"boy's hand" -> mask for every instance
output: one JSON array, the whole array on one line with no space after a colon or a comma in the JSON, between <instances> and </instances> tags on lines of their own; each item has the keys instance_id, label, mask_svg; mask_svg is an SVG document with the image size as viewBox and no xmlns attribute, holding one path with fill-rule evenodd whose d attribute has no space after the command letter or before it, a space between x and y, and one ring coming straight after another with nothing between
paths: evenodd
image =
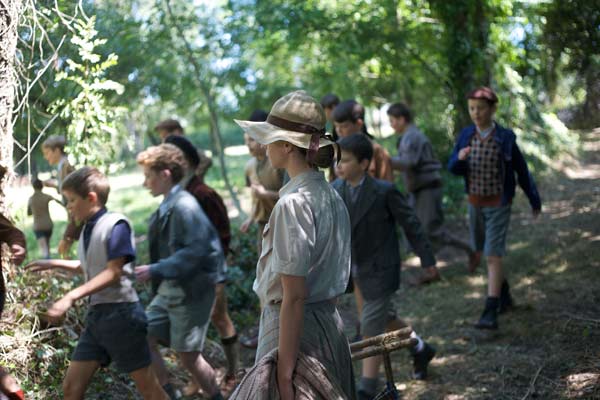
<instances>
[{"instance_id":1,"label":"boy's hand","mask_svg":"<svg viewBox=\"0 0 600 400\"><path fill-rule=\"evenodd\" d=\"M25 270L29 272L39 272L51 269L53 268L51 264L50 260L45 260L41 259L39 260L35 260L29 263L25 266Z\"/></svg>"},{"instance_id":2,"label":"boy's hand","mask_svg":"<svg viewBox=\"0 0 600 400\"><path fill-rule=\"evenodd\" d=\"M263 185L257 184L252 184L251 186L252 194L256 197L261 199L265 197L267 193L267 191Z\"/></svg>"},{"instance_id":3,"label":"boy's hand","mask_svg":"<svg viewBox=\"0 0 600 400\"><path fill-rule=\"evenodd\" d=\"M11 255L11 260L14 264L19 265L24 261L26 254L26 249L22 246L18 244L14 244L9 247L11 247L12 257Z\"/></svg>"},{"instance_id":4,"label":"boy's hand","mask_svg":"<svg viewBox=\"0 0 600 400\"><path fill-rule=\"evenodd\" d=\"M135 271L136 279L141 282L145 282L149 280L151 278L150 267L149 265L141 265L143 266L139 266L135 267Z\"/></svg>"},{"instance_id":5,"label":"boy's hand","mask_svg":"<svg viewBox=\"0 0 600 400\"><path fill-rule=\"evenodd\" d=\"M242 233L247 233L250 226L252 222L252 219L249 218L241 224L240 228L239 228Z\"/></svg>"},{"instance_id":6,"label":"boy's hand","mask_svg":"<svg viewBox=\"0 0 600 400\"><path fill-rule=\"evenodd\" d=\"M469 146L468 146L460 150L458 154L458 159L460 160L464 160L467 158L471 151L471 147Z\"/></svg>"},{"instance_id":7,"label":"boy's hand","mask_svg":"<svg viewBox=\"0 0 600 400\"><path fill-rule=\"evenodd\" d=\"M69 308L73 305L74 299L68 294L56 302L48 309L47 314L48 320L50 323L58 325L64 320L64 317Z\"/></svg>"}]
</instances>

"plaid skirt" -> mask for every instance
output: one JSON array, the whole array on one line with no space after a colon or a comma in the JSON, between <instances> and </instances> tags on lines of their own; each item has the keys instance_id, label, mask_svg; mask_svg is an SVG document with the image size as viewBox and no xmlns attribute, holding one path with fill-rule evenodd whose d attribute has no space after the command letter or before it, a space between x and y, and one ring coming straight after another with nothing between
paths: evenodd
<instances>
[{"instance_id":1,"label":"plaid skirt","mask_svg":"<svg viewBox=\"0 0 600 400\"><path fill-rule=\"evenodd\" d=\"M336 382L345 394L347 399L352 400L356 399L354 376L352 368L351 355L348 341L343 331L343 323L335 305L330 301L323 301L317 303L305 304L304 315L304 326L300 344L300 352L317 359L323 366L331 378L336 380ZM256 362L273 350L278 347L280 306L275 303L264 307L261 315Z\"/></svg>"}]
</instances>

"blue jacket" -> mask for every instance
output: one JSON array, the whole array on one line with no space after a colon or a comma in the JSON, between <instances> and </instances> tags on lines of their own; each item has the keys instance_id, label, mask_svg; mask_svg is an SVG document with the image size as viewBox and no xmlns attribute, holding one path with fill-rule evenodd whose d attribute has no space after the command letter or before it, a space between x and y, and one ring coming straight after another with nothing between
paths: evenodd
<instances>
[{"instance_id":1,"label":"blue jacket","mask_svg":"<svg viewBox=\"0 0 600 400\"><path fill-rule=\"evenodd\" d=\"M528 197L531 206L533 210L541 210L541 200L533 178L529 171L525 160L516 143L516 136L512 130L503 127L496 123L496 130L493 138L500 147L502 155L500 169L501 173L504 178L502 201L502 205L506 205L510 203L515 194L516 181L515 180L515 172L518 177L518 183ZM469 173L468 160L458 160L458 154L460 150L470 145L471 139L476 131L475 125L470 125L461 131L448 163L448 168L453 174L463 176L465 183L465 190L468 194L468 177Z\"/></svg>"},{"instance_id":2,"label":"blue jacket","mask_svg":"<svg viewBox=\"0 0 600 400\"><path fill-rule=\"evenodd\" d=\"M217 279L217 268L223 261L223 253L217 232L195 198L185 190L179 189L168 197L164 205L164 212L157 211L150 217L148 236L151 263L150 268L154 293L163 279L175 280L183 289L188 299L192 299L202 295L203 290L215 284Z\"/></svg>"}]
</instances>

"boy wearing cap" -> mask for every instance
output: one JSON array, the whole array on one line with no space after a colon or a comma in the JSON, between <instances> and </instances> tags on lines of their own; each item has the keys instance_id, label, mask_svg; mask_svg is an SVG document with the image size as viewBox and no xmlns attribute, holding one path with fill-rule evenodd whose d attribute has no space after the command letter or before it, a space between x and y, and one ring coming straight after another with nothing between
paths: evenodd
<instances>
[{"instance_id":1,"label":"boy wearing cap","mask_svg":"<svg viewBox=\"0 0 600 400\"><path fill-rule=\"evenodd\" d=\"M211 316L211 321L218 331L227 361L227 371L221 386L229 390L235 385L235 374L237 370L239 361L239 345L237 333L227 309L227 297L225 285L227 281L227 265L225 259L229 253L229 246L231 239L230 225L226 207L220 195L205 183L202 177L194 174L200 162L198 149L184 136L171 135L166 138L164 142L177 146L183 153L188 164L185 170L185 174L180 184L187 191L194 196L217 231L223 251L225 257L218 270L218 276L215 291L215 302ZM184 391L184 395L191 395L197 393L199 388L196 382L192 382Z\"/></svg>"},{"instance_id":2,"label":"boy wearing cap","mask_svg":"<svg viewBox=\"0 0 600 400\"><path fill-rule=\"evenodd\" d=\"M515 194L516 176L519 184L529 199L535 219L541 211L541 201L533 178L529 172L526 162L516 142L516 137L513 131L498 124L494 119L498 99L493 90L487 87L479 87L468 94L468 107L470 116L474 124L462 129L448 163L448 169L454 174L463 176L468 200L469 224L472 246L479 255L483 253L486 257L488 270L488 289L485 307L480 319L474 326L479 329L498 329L497 314L504 312L512 307L512 300L509 289L509 285L503 273L502 258L506 254L505 244L510 218L512 200Z\"/></svg>"},{"instance_id":3,"label":"boy wearing cap","mask_svg":"<svg viewBox=\"0 0 600 400\"><path fill-rule=\"evenodd\" d=\"M170 136L185 136L185 132L178 120L172 119L168 119L160 122L155 126L155 130L158 134L162 142L165 142L166 138ZM197 149L198 165L195 172L197 176L203 179L207 171L212 165L212 160L206 152L200 149Z\"/></svg>"}]
</instances>

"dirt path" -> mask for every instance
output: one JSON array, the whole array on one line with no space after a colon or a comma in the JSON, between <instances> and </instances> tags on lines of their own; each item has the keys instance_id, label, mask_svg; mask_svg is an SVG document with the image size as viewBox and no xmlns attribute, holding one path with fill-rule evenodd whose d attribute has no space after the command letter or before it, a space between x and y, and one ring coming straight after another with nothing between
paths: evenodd
<instances>
[{"instance_id":1,"label":"dirt path","mask_svg":"<svg viewBox=\"0 0 600 400\"><path fill-rule=\"evenodd\" d=\"M411 361L407 353L396 353L393 358L397 386L405 399L600 399L600 129L583 136L583 153L580 162L572 163L538 183L544 204L544 213L534 224L524 195L520 192L514 204L505 265L518 308L499 319L500 329L496 332L481 332L472 328L482 309L485 292L484 267L474 275L467 274L463 265L451 264L442 270L444 278L442 282L423 288L402 287L396 299L397 309L425 339L438 348L438 355L430 366L430 378L426 383L409 381ZM404 274L415 272L409 267Z\"/></svg>"}]
</instances>

